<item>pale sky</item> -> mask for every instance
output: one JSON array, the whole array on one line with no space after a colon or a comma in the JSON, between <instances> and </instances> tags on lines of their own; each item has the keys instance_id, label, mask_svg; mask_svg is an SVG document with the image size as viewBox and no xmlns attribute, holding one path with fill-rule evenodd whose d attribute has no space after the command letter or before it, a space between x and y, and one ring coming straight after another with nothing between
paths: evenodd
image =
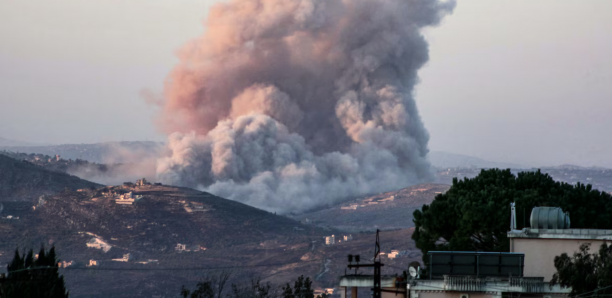
<instances>
[{"instance_id":1,"label":"pale sky","mask_svg":"<svg viewBox=\"0 0 612 298\"><path fill-rule=\"evenodd\" d=\"M428 29L426 35L430 43L430 62L421 72L421 83L416 90L417 103L424 122L431 135L430 149L470 155L496 161L514 162L532 166L568 164L612 166L612 30L612 0L574 0L460 0L455 11L439 27ZM192 0L1 0L0 5L0 137L38 143L85 143L126 140L163 140L164 136L157 133L152 122L156 109L146 104L140 93L146 89L160 94L166 76L176 62L174 52L187 41L201 34L208 7L214 1Z\"/></svg>"}]
</instances>

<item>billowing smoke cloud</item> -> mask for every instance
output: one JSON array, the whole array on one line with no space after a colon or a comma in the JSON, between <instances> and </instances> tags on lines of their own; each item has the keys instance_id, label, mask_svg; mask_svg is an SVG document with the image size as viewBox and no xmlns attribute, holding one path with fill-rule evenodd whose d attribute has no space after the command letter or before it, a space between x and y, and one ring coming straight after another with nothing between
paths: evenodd
<instances>
[{"instance_id":1,"label":"billowing smoke cloud","mask_svg":"<svg viewBox=\"0 0 612 298\"><path fill-rule=\"evenodd\" d=\"M221 196L272 211L299 211L346 197L405 187L431 177L427 154L428 134L419 116L413 96L413 89L418 80L417 72L428 59L428 46L420 31L425 27L438 24L443 16L452 11L455 3L432 0L232 0L216 4L210 11L205 35L182 48L179 54L180 62L168 79L165 91L161 124L170 135L168 145L170 154L158 161L157 176L166 183L200 188Z\"/></svg>"}]
</instances>

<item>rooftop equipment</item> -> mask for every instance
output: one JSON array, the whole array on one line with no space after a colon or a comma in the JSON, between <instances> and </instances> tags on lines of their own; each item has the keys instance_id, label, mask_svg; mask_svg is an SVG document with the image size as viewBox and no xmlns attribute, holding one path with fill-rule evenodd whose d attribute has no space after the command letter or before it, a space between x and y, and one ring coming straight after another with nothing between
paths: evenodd
<instances>
[{"instance_id":1,"label":"rooftop equipment","mask_svg":"<svg viewBox=\"0 0 612 298\"><path fill-rule=\"evenodd\" d=\"M562 209L558 207L534 207L531 214L530 220L530 224L532 229L570 229L570 224L569 213L564 213Z\"/></svg>"},{"instance_id":2,"label":"rooftop equipment","mask_svg":"<svg viewBox=\"0 0 612 298\"><path fill-rule=\"evenodd\" d=\"M512 276L515 277L523 277L524 253L492 252L476 252L454 251L428 251L429 263L429 274L430 278L441 278L445 275L462 276L473 276L506 277Z\"/></svg>"}]
</instances>

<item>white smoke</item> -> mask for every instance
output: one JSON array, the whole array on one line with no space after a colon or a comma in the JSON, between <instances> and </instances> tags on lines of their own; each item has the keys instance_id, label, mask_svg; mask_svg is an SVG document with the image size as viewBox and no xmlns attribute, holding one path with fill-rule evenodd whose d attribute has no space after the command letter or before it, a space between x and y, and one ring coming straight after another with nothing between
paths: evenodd
<instances>
[{"instance_id":1,"label":"white smoke","mask_svg":"<svg viewBox=\"0 0 612 298\"><path fill-rule=\"evenodd\" d=\"M431 0L234 0L211 8L205 35L185 47L179 56L181 61L170 76L166 87L162 123L170 135L168 145L170 155L158 160L157 176L166 183L200 188L218 195L272 211L299 211L347 197L401 188L431 178L430 165L426 159L428 135L419 116L412 93L418 80L417 72L428 59L428 46L420 31L423 27L435 25L454 8L454 3Z\"/></svg>"}]
</instances>

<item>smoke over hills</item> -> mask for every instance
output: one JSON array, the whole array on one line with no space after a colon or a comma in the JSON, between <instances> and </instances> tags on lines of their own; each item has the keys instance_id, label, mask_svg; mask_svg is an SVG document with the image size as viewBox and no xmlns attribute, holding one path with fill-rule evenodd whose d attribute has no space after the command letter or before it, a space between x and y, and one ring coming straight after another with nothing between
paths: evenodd
<instances>
[{"instance_id":1,"label":"smoke over hills","mask_svg":"<svg viewBox=\"0 0 612 298\"><path fill-rule=\"evenodd\" d=\"M455 3L425 0L231 0L214 5L210 12L204 35L186 45L179 53L180 61L167 80L162 108L161 127L169 133L168 156L158 159L157 174L166 183L200 188L218 195L272 211L299 211L345 197L400 188L431 178L430 165L426 159L429 136L420 118L412 93L418 80L417 71L428 61L428 45L419 30L439 23L442 17L453 10Z\"/></svg>"}]
</instances>

